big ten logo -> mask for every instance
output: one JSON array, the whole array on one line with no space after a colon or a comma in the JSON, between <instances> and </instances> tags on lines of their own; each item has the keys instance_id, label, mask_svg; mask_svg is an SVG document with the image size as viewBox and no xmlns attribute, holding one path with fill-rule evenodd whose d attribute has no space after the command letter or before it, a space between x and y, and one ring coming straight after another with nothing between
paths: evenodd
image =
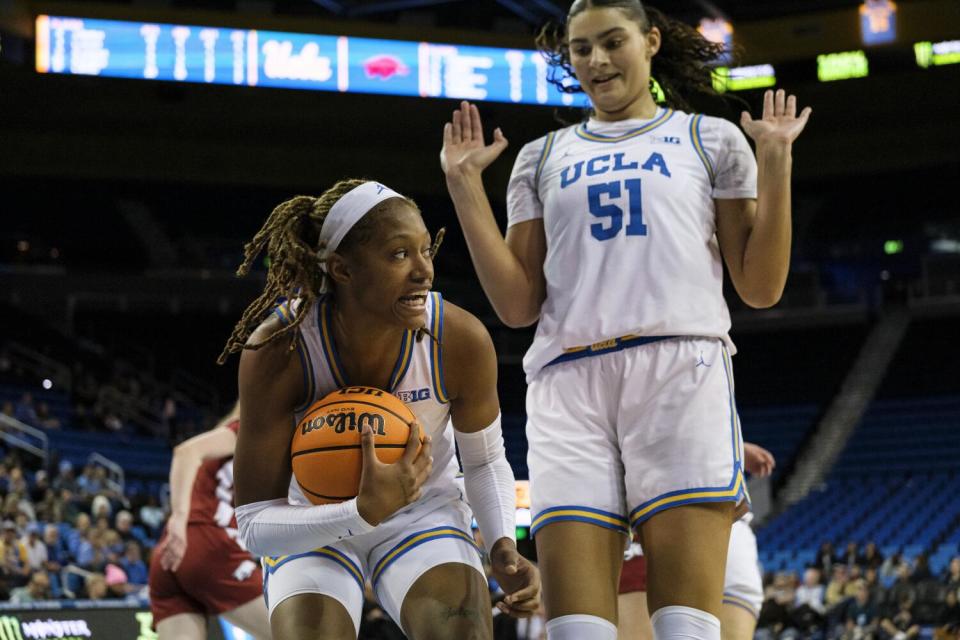
<instances>
[{"instance_id":1,"label":"big ten logo","mask_svg":"<svg viewBox=\"0 0 960 640\"><path fill-rule=\"evenodd\" d=\"M339 395L353 394L368 395L374 397L381 397L385 393L381 390L376 388L360 386L355 386L351 387L345 387L337 391Z\"/></svg>"},{"instance_id":2,"label":"big ten logo","mask_svg":"<svg viewBox=\"0 0 960 640\"><path fill-rule=\"evenodd\" d=\"M420 388L422 389L408 390L402 390L394 392L394 395L404 403L410 403L430 399L430 388Z\"/></svg>"},{"instance_id":3,"label":"big ten logo","mask_svg":"<svg viewBox=\"0 0 960 640\"><path fill-rule=\"evenodd\" d=\"M136 640L158 640L158 636L157 632L153 630L153 617L152 612L147 611L143 612L136 612L135 617L139 625L139 634Z\"/></svg>"},{"instance_id":4,"label":"big ten logo","mask_svg":"<svg viewBox=\"0 0 960 640\"><path fill-rule=\"evenodd\" d=\"M364 426L368 424L372 427L374 435L385 436L385 421L382 415L366 412L358 413L350 408L342 411L321 416L307 422L302 427L302 436L311 432L326 427L331 428L338 434L348 431L362 431Z\"/></svg>"}]
</instances>

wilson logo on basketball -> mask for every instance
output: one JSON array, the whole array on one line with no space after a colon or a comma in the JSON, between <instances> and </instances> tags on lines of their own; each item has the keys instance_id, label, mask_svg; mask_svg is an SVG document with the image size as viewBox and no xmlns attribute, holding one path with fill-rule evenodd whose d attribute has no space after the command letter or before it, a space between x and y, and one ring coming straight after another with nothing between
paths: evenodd
<instances>
[{"instance_id":1,"label":"wilson logo on basketball","mask_svg":"<svg viewBox=\"0 0 960 640\"><path fill-rule=\"evenodd\" d=\"M301 431L303 436L313 431L327 427L331 428L338 434L348 431L361 431L366 424L370 424L375 435L385 436L385 421L381 414L364 412L358 415L355 411L344 411L337 413L332 413L301 423Z\"/></svg>"}]
</instances>

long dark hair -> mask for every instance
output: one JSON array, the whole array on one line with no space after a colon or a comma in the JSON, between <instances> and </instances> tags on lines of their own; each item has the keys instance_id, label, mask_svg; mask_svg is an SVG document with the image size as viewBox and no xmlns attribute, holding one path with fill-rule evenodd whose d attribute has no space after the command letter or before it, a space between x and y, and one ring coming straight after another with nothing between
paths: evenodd
<instances>
[{"instance_id":1,"label":"long dark hair","mask_svg":"<svg viewBox=\"0 0 960 640\"><path fill-rule=\"evenodd\" d=\"M707 39L694 28L682 22L670 18L657 9L643 4L640 0L575 0L571 6L564 25L550 24L543 27L536 38L536 44L551 66L549 81L564 93L581 93L584 89L577 83L564 84L566 79L575 77L570 60L567 32L571 20L577 15L591 8L615 8L637 22L642 33L649 33L652 27L657 27L661 34L661 47L652 60L651 77L651 91L654 95L654 80L664 94L660 103L675 109L690 111L716 104L718 99L727 98L717 92L713 85L713 70L719 60L733 58L737 51Z\"/></svg>"}]
</instances>

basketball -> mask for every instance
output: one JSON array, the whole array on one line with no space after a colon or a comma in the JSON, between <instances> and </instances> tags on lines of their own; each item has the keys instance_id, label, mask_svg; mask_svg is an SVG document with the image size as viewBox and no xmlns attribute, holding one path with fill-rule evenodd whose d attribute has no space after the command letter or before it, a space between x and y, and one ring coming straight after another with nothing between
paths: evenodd
<instances>
[{"instance_id":1,"label":"basketball","mask_svg":"<svg viewBox=\"0 0 960 640\"><path fill-rule=\"evenodd\" d=\"M312 405L297 426L291 445L291 457L293 474L305 496L314 504L336 503L356 497L358 493L362 467L361 432L368 423L373 429L377 458L384 463L393 463L403 455L409 435L409 423L415 420L415 416L403 402L388 392L373 387L346 387L329 394Z\"/></svg>"}]
</instances>

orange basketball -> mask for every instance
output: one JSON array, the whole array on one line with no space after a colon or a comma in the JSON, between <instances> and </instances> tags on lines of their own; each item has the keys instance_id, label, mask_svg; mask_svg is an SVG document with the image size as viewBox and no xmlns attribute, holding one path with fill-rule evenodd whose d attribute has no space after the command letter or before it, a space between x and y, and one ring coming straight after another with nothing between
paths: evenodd
<instances>
[{"instance_id":1,"label":"orange basketball","mask_svg":"<svg viewBox=\"0 0 960 640\"><path fill-rule=\"evenodd\" d=\"M311 405L298 425L292 440L291 457L293 474L305 496L314 504L336 503L358 496L362 465L361 433L364 425L369 424L373 429L377 458L383 463L393 463L402 456L409 436L409 423L415 420L415 416L403 402L388 392L377 388L357 386L334 391Z\"/></svg>"}]
</instances>

